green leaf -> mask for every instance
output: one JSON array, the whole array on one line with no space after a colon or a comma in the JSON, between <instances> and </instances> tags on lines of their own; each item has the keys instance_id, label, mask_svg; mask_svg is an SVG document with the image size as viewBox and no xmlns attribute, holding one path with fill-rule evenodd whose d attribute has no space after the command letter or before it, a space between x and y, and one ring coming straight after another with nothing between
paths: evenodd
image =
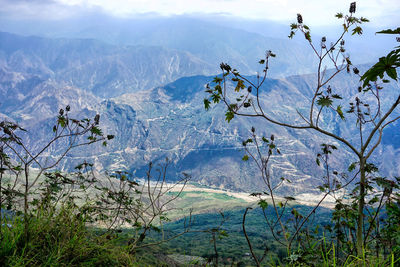
<instances>
[{"instance_id":1,"label":"green leaf","mask_svg":"<svg viewBox=\"0 0 400 267\"><path fill-rule=\"evenodd\" d=\"M204 106L206 110L209 110L211 102L210 103L209 99L205 98L204 101Z\"/></svg>"},{"instance_id":2,"label":"green leaf","mask_svg":"<svg viewBox=\"0 0 400 267\"><path fill-rule=\"evenodd\" d=\"M258 203L258 204L264 211L267 207L268 209L268 203L263 199L261 199Z\"/></svg>"},{"instance_id":3,"label":"green leaf","mask_svg":"<svg viewBox=\"0 0 400 267\"><path fill-rule=\"evenodd\" d=\"M296 210L298 209L293 208L291 212L297 219L300 215L300 213Z\"/></svg>"},{"instance_id":4,"label":"green leaf","mask_svg":"<svg viewBox=\"0 0 400 267\"><path fill-rule=\"evenodd\" d=\"M360 79L360 81L363 81L363 87L364 87L368 86L370 82L372 82L377 81L378 77L382 79L383 79L385 73L391 78L397 81L397 74L396 67L397 69L400 65L400 49L399 49L391 51L386 57L381 57L377 63L364 73Z\"/></svg>"},{"instance_id":5,"label":"green leaf","mask_svg":"<svg viewBox=\"0 0 400 267\"><path fill-rule=\"evenodd\" d=\"M228 110L225 115L226 118L224 119L229 122L228 123L234 118L234 114L233 112Z\"/></svg>"},{"instance_id":6,"label":"green leaf","mask_svg":"<svg viewBox=\"0 0 400 267\"><path fill-rule=\"evenodd\" d=\"M92 131L90 132L96 135L101 136L102 134L102 133L101 129L95 126L93 126L90 131Z\"/></svg>"},{"instance_id":7,"label":"green leaf","mask_svg":"<svg viewBox=\"0 0 400 267\"><path fill-rule=\"evenodd\" d=\"M230 104L229 106L229 110L234 110L232 111L237 110L238 106L235 102L234 104Z\"/></svg>"},{"instance_id":8,"label":"green leaf","mask_svg":"<svg viewBox=\"0 0 400 267\"><path fill-rule=\"evenodd\" d=\"M220 86L219 84L215 86L214 89L215 90L217 94L221 95L222 93L222 89L221 84Z\"/></svg>"},{"instance_id":9,"label":"green leaf","mask_svg":"<svg viewBox=\"0 0 400 267\"><path fill-rule=\"evenodd\" d=\"M365 166L365 170L367 173L371 173L376 172L378 171L378 167L377 167L372 163L367 163Z\"/></svg>"},{"instance_id":10,"label":"green leaf","mask_svg":"<svg viewBox=\"0 0 400 267\"><path fill-rule=\"evenodd\" d=\"M161 232L161 229L158 227L151 224L150 225L151 229L157 232Z\"/></svg>"},{"instance_id":11,"label":"green leaf","mask_svg":"<svg viewBox=\"0 0 400 267\"><path fill-rule=\"evenodd\" d=\"M59 116L57 122L62 128L65 128L66 124L66 120L64 116Z\"/></svg>"},{"instance_id":12,"label":"green leaf","mask_svg":"<svg viewBox=\"0 0 400 267\"><path fill-rule=\"evenodd\" d=\"M342 13L338 13L334 16L337 17L339 19L343 18L343 14Z\"/></svg>"},{"instance_id":13,"label":"green leaf","mask_svg":"<svg viewBox=\"0 0 400 267\"><path fill-rule=\"evenodd\" d=\"M305 39L309 41L309 42L313 41L311 40L311 36L310 32L306 32L305 35Z\"/></svg>"},{"instance_id":14,"label":"green leaf","mask_svg":"<svg viewBox=\"0 0 400 267\"><path fill-rule=\"evenodd\" d=\"M220 239L224 237L228 237L229 236L227 232L225 230L221 230L219 233L219 237Z\"/></svg>"},{"instance_id":15,"label":"green leaf","mask_svg":"<svg viewBox=\"0 0 400 267\"><path fill-rule=\"evenodd\" d=\"M357 162L355 162L351 163L352 164L348 167L348 171L351 172L355 169Z\"/></svg>"},{"instance_id":16,"label":"green leaf","mask_svg":"<svg viewBox=\"0 0 400 267\"><path fill-rule=\"evenodd\" d=\"M392 68L387 69L386 73L387 73L388 76L394 80L398 81L397 80L397 73L396 69L392 67Z\"/></svg>"},{"instance_id":17,"label":"green leaf","mask_svg":"<svg viewBox=\"0 0 400 267\"><path fill-rule=\"evenodd\" d=\"M275 144L271 143L269 146L270 149L273 149L277 146Z\"/></svg>"},{"instance_id":18,"label":"green leaf","mask_svg":"<svg viewBox=\"0 0 400 267\"><path fill-rule=\"evenodd\" d=\"M13 169L13 170L18 171L22 171L23 170L21 166L19 164L18 166L14 166Z\"/></svg>"},{"instance_id":19,"label":"green leaf","mask_svg":"<svg viewBox=\"0 0 400 267\"><path fill-rule=\"evenodd\" d=\"M211 97L214 103L219 103L219 102L221 98L220 94L213 94Z\"/></svg>"},{"instance_id":20,"label":"green leaf","mask_svg":"<svg viewBox=\"0 0 400 267\"><path fill-rule=\"evenodd\" d=\"M244 161L248 161L249 157L248 155L244 155L242 159Z\"/></svg>"},{"instance_id":21,"label":"green leaf","mask_svg":"<svg viewBox=\"0 0 400 267\"><path fill-rule=\"evenodd\" d=\"M359 34L357 35L362 35L363 31L361 27L359 26L358 26L354 28L352 32L352 35Z\"/></svg>"},{"instance_id":22,"label":"green leaf","mask_svg":"<svg viewBox=\"0 0 400 267\"><path fill-rule=\"evenodd\" d=\"M371 205L372 205L378 202L379 200L377 196L374 196L373 198L369 200L368 204Z\"/></svg>"},{"instance_id":23,"label":"green leaf","mask_svg":"<svg viewBox=\"0 0 400 267\"><path fill-rule=\"evenodd\" d=\"M336 110L338 114L342 120L345 120L345 117L343 112L342 109L341 105L338 105Z\"/></svg>"},{"instance_id":24,"label":"green leaf","mask_svg":"<svg viewBox=\"0 0 400 267\"><path fill-rule=\"evenodd\" d=\"M323 107L329 107L332 103L333 102L331 98L328 96L322 96L318 98L317 103L319 105Z\"/></svg>"},{"instance_id":25,"label":"green leaf","mask_svg":"<svg viewBox=\"0 0 400 267\"><path fill-rule=\"evenodd\" d=\"M245 141L247 143L253 143L253 139L250 138Z\"/></svg>"},{"instance_id":26,"label":"green leaf","mask_svg":"<svg viewBox=\"0 0 400 267\"><path fill-rule=\"evenodd\" d=\"M333 98L338 99L342 99L342 97L341 96L337 94L333 94L332 97Z\"/></svg>"},{"instance_id":27,"label":"green leaf","mask_svg":"<svg viewBox=\"0 0 400 267\"><path fill-rule=\"evenodd\" d=\"M240 79L239 79L235 88L235 92L239 92L240 90L245 88L244 81Z\"/></svg>"},{"instance_id":28,"label":"green leaf","mask_svg":"<svg viewBox=\"0 0 400 267\"><path fill-rule=\"evenodd\" d=\"M213 83L218 83L222 82L222 78L216 76L215 78L214 76Z\"/></svg>"}]
</instances>

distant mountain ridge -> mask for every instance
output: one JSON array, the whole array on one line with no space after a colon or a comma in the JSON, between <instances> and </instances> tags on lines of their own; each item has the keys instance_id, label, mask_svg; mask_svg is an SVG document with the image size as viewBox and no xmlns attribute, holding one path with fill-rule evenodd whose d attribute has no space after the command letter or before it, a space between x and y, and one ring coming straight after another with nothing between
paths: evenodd
<instances>
[{"instance_id":1,"label":"distant mountain ridge","mask_svg":"<svg viewBox=\"0 0 400 267\"><path fill-rule=\"evenodd\" d=\"M219 14L191 14L171 16L162 16L154 14L124 18L119 18L95 12L86 14L77 14L73 17L49 22L27 18L14 19L7 17L0 18L0 31L13 32L25 35L36 35L51 38L85 38L100 40L107 43L119 46L130 45L160 46L186 51L212 64L219 64L222 60L239 67L245 74L253 74L259 70L256 63L266 50L271 50L278 55L279 67L275 66L271 73L272 77L283 77L288 75L309 73L313 71L310 64L314 63L311 49L300 33L293 41L287 38L290 31L289 22L282 23L266 20L254 20ZM367 23L363 28L363 36L346 37L346 46L355 64L363 64L375 61L381 56L380 51L387 51L395 45L395 39L382 35L374 34L382 28L373 28ZM306 25L311 26L312 38L316 47L322 36L326 36L328 44L340 35L342 28L340 21L335 25L325 26ZM293 22L297 18L293 17Z\"/></svg>"},{"instance_id":2,"label":"distant mountain ridge","mask_svg":"<svg viewBox=\"0 0 400 267\"><path fill-rule=\"evenodd\" d=\"M261 70L256 62L264 57L267 50L271 50L277 54L275 67L270 74L274 77L283 77L287 75L308 73L313 69L309 68L315 63L312 51L308 45L291 40L274 38L247 31L187 17L173 17L167 18L144 19L115 21L110 18L94 23L85 23L75 28L63 31L62 24L59 30L54 29L49 36L98 40L114 46L156 46L183 52L187 52L213 67L213 71L209 73L199 72L191 74L205 75L218 72L218 64L224 61L236 66L244 73L252 75Z\"/></svg>"},{"instance_id":3,"label":"distant mountain ridge","mask_svg":"<svg viewBox=\"0 0 400 267\"><path fill-rule=\"evenodd\" d=\"M50 39L38 37L24 37L12 34L0 32L0 70L4 73L15 73L23 76L22 80L26 81L26 77L42 80L52 79L58 82L81 88L91 92L97 96L107 98L139 90L147 89L170 82L180 77L198 74L210 74L215 72L215 67L186 52L154 46L115 46L89 39ZM1 92L7 90L3 83Z\"/></svg>"}]
</instances>

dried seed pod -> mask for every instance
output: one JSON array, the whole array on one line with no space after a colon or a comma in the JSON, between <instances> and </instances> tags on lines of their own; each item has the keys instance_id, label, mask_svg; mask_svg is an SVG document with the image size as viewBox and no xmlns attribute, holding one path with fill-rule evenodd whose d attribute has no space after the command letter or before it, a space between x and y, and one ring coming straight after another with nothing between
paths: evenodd
<instances>
[{"instance_id":1,"label":"dried seed pod","mask_svg":"<svg viewBox=\"0 0 400 267\"><path fill-rule=\"evenodd\" d=\"M301 24L303 23L303 19L301 14L297 14L297 21L300 25Z\"/></svg>"},{"instance_id":2,"label":"dried seed pod","mask_svg":"<svg viewBox=\"0 0 400 267\"><path fill-rule=\"evenodd\" d=\"M350 5L349 12L351 13L355 13L356 9L356 2L352 2Z\"/></svg>"},{"instance_id":3,"label":"dried seed pod","mask_svg":"<svg viewBox=\"0 0 400 267\"><path fill-rule=\"evenodd\" d=\"M96 125L100 124L99 123L100 116L101 115L97 114L94 119L95 126Z\"/></svg>"}]
</instances>

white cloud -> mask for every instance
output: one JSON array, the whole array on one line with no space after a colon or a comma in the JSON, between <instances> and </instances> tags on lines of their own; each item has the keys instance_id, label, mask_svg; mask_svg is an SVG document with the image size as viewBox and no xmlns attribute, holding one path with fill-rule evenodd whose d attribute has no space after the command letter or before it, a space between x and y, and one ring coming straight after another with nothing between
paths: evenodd
<instances>
[{"instance_id":1,"label":"white cloud","mask_svg":"<svg viewBox=\"0 0 400 267\"><path fill-rule=\"evenodd\" d=\"M245 0L111 0L59 0L66 4L72 4L83 5L89 7L102 7L107 12L120 16L127 16L139 13L156 12L164 15L168 15L190 13L228 13L233 15L247 18L262 19L266 19L280 21L286 21L294 19L297 13L302 13L305 20L317 25L330 24L335 21L334 14L341 11L347 12L350 4L353 0ZM357 3L357 15L366 17L380 24L397 19L400 12L400 4L399 0L359 0Z\"/></svg>"},{"instance_id":2,"label":"white cloud","mask_svg":"<svg viewBox=\"0 0 400 267\"><path fill-rule=\"evenodd\" d=\"M350 4L353 0L237 0L53 0L37 1L15 0L0 0L0 3L7 3L0 10L4 13L6 7L14 7L18 5L19 12L33 10L39 14L41 11L46 12L49 17L53 14L65 14L70 10L75 12L78 9L82 11L89 10L102 10L107 13L117 16L129 17L135 15L145 13L158 13L162 15L178 15L190 13L223 13L246 18L259 19L265 19L286 22L294 20L298 12L303 15L305 22L315 25L322 25L331 24L337 22L333 15L337 12L347 12ZM400 4L399 0L359 0L357 3L357 15L369 18L374 24L379 26L400 24L400 20L398 15L400 12ZM51 6L40 10L36 10L32 7L39 4ZM46 16L46 14L40 14L40 16Z\"/></svg>"}]
</instances>

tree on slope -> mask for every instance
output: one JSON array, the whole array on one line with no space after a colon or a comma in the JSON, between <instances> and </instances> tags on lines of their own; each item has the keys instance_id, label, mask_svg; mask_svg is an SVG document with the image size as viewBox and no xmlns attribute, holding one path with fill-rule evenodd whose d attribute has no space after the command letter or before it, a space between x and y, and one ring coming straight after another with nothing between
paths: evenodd
<instances>
[{"instance_id":1,"label":"tree on slope","mask_svg":"<svg viewBox=\"0 0 400 267\"><path fill-rule=\"evenodd\" d=\"M350 32L354 35L361 35L363 31L361 24L369 21L362 17L358 18L354 16L356 6L355 2L350 5L349 15L336 14L337 18L343 20L343 28L339 37L328 45L326 36L317 42L312 40L310 28L303 21L302 15L298 14L296 23L291 24L290 38L299 33L303 35L318 60L316 68L316 83L308 103L304 103L303 107L308 105L308 112L296 111L301 123L281 121L272 113L268 112L261 100L261 88L266 80L271 60L275 55L272 51L267 52L265 58L259 62L263 67L263 76L258 76L255 82L227 64L221 63L222 76L216 76L206 91L210 96L204 100L205 109L209 109L212 103L222 102L227 107L225 115L228 122L236 116L264 119L269 123L288 128L309 131L314 131L339 142L350 151L358 159L348 168L354 175L356 197L355 200L357 208L355 221L356 229L356 250L358 257L362 256L370 231L365 231L366 195L368 191L372 189L371 185L374 178L372 174L377 168L370 162L371 157L380 145L385 128L400 118L395 112L400 103L400 96L399 92L387 108L383 107L382 102L388 94L383 86L393 80L397 83L398 75L396 70L400 65L400 50L398 46L362 75L358 69L351 62L350 57L346 54L344 36ZM361 80L356 92L346 100L331 83L341 72L354 73ZM334 113L340 120L353 123L356 130L357 141L337 133L329 129L330 124L322 121L323 115ZM336 179L321 186L322 191L330 193L336 188L344 186ZM381 33L398 33L399 29L392 31L384 31ZM327 71L325 66L333 66L333 72ZM343 107L349 103L347 109Z\"/></svg>"}]
</instances>

